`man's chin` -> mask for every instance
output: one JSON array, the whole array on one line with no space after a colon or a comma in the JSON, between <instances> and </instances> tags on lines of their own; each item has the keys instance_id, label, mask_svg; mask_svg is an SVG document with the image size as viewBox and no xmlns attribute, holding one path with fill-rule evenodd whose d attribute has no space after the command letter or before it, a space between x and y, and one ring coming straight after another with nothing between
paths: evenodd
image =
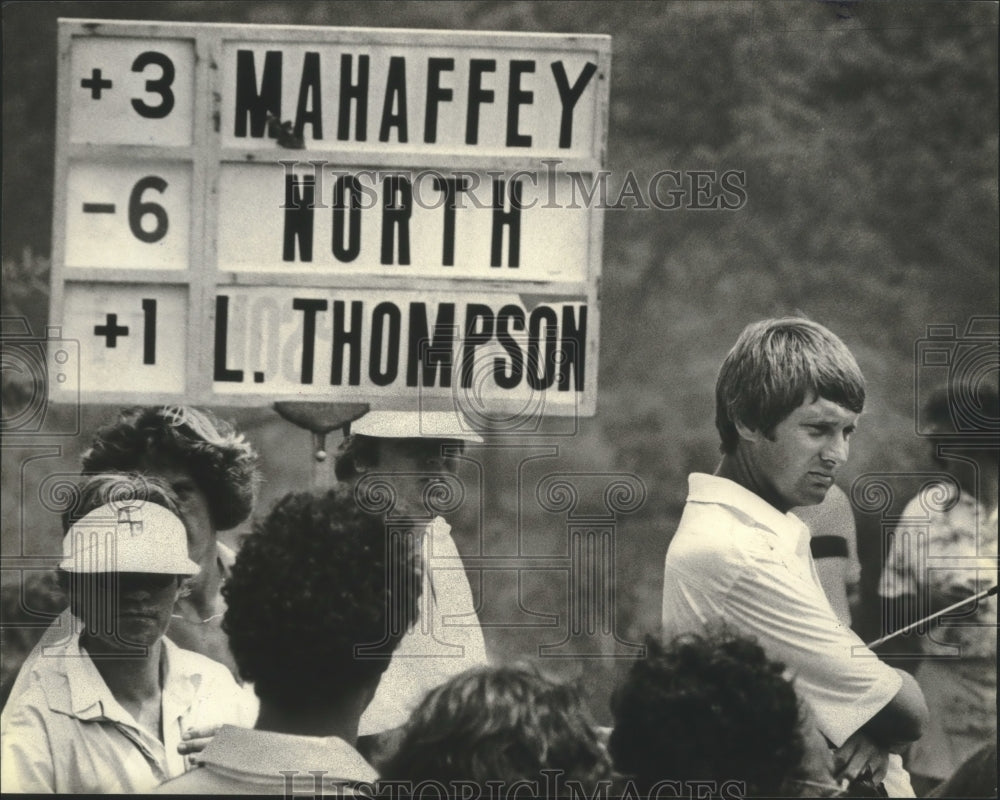
<instances>
[{"instance_id":1,"label":"man's chin","mask_svg":"<svg viewBox=\"0 0 1000 800\"><path fill-rule=\"evenodd\" d=\"M817 505L823 502L829 490L829 487L812 486L798 492L791 507L804 507Z\"/></svg>"},{"instance_id":2,"label":"man's chin","mask_svg":"<svg viewBox=\"0 0 1000 800\"><path fill-rule=\"evenodd\" d=\"M85 644L88 654L93 658L99 658L104 657L117 659L131 657L145 657L148 653L150 647L158 641L158 637L152 637L150 641L133 641L141 637L131 637L127 638L120 636L106 635L99 638L95 637L88 639Z\"/></svg>"}]
</instances>

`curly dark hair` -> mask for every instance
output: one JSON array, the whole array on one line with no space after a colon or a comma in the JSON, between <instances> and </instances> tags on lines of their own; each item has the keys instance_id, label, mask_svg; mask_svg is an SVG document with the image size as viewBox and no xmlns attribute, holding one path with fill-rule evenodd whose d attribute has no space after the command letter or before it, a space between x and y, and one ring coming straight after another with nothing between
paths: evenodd
<instances>
[{"instance_id":1,"label":"curly dark hair","mask_svg":"<svg viewBox=\"0 0 1000 800\"><path fill-rule=\"evenodd\" d=\"M331 491L325 494L292 493L279 500L268 516L256 522L252 533L245 537L230 576L221 590L228 606L222 623L241 677L254 682L257 695L291 710L336 701L377 682L403 635L416 621L421 582L413 530L388 528L382 519L358 508L351 493Z\"/></svg>"},{"instance_id":2,"label":"curly dark hair","mask_svg":"<svg viewBox=\"0 0 1000 800\"><path fill-rule=\"evenodd\" d=\"M82 457L83 472L138 471L154 470L158 462L173 462L188 472L207 498L212 521L218 531L235 527L249 516L253 507L258 480L257 455L250 444L232 426L206 411L178 406L124 408L117 423L99 430L91 446Z\"/></svg>"},{"instance_id":3,"label":"curly dark hair","mask_svg":"<svg viewBox=\"0 0 1000 800\"><path fill-rule=\"evenodd\" d=\"M430 692L414 712L404 728L399 748L382 767L382 777L393 780L450 782L498 780L510 784L520 780L544 781L542 770L562 770L562 779L577 780L585 787L610 777L612 767L584 703L575 687L548 679L531 667L522 665L479 668L460 674Z\"/></svg>"},{"instance_id":4,"label":"curly dark hair","mask_svg":"<svg viewBox=\"0 0 1000 800\"><path fill-rule=\"evenodd\" d=\"M802 717L795 689L782 676L784 664L767 659L763 649L754 641L719 629L706 636L682 635L666 646L652 636L646 638L647 656L635 662L625 682L615 692L611 705L615 723L608 745L618 771L633 777L644 795L659 781L714 781L720 786L728 781L744 782L746 796L777 796L786 780L796 775L806 753L800 726Z\"/></svg>"}]
</instances>

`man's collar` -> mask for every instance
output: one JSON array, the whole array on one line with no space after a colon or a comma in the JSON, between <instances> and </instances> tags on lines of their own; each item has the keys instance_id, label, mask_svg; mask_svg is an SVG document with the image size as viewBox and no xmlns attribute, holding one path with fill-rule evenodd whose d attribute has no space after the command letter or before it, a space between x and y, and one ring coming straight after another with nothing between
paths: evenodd
<instances>
[{"instance_id":1,"label":"man's collar","mask_svg":"<svg viewBox=\"0 0 1000 800\"><path fill-rule=\"evenodd\" d=\"M733 509L752 520L754 524L765 527L777 533L794 532L798 535L804 532L808 535L808 527L792 513L783 513L752 491L729 479L703 473L692 473L689 477L689 485L688 502L724 505Z\"/></svg>"},{"instance_id":2,"label":"man's collar","mask_svg":"<svg viewBox=\"0 0 1000 800\"><path fill-rule=\"evenodd\" d=\"M117 722L130 723L130 718L114 697L91 657L80 645L84 624L77 616L67 612L66 617L70 626L69 636L60 646L51 648L41 655L40 664L46 666L41 675L42 684L50 709L86 721L101 719L109 719Z\"/></svg>"},{"instance_id":3,"label":"man's collar","mask_svg":"<svg viewBox=\"0 0 1000 800\"><path fill-rule=\"evenodd\" d=\"M378 774L368 762L347 742L335 736L325 737L302 736L224 725L204 749L199 759L201 763L228 773L280 780L284 771L306 774L312 771L325 770L330 779L371 782L378 780Z\"/></svg>"},{"instance_id":4,"label":"man's collar","mask_svg":"<svg viewBox=\"0 0 1000 800\"><path fill-rule=\"evenodd\" d=\"M90 656L80 645L83 622L70 613L66 613L71 626L71 634L59 652L41 656L53 665L53 681L46 681L46 695L51 709L84 720L106 718L129 724L129 719L113 695ZM185 670L183 652L165 636L162 640L164 665L163 682L164 701L168 707L188 708L201 682L201 674Z\"/></svg>"},{"instance_id":5,"label":"man's collar","mask_svg":"<svg viewBox=\"0 0 1000 800\"><path fill-rule=\"evenodd\" d=\"M56 666L56 671L65 675L67 693L48 694L52 710L67 713L84 720L104 717L112 695L90 656L79 646L84 623L78 618L71 615L72 633Z\"/></svg>"}]
</instances>

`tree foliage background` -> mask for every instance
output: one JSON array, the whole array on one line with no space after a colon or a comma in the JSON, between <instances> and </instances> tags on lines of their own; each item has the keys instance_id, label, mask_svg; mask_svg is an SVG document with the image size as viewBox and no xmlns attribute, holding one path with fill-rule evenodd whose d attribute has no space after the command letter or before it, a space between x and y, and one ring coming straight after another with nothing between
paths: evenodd
<instances>
[{"instance_id":1,"label":"tree foliage background","mask_svg":"<svg viewBox=\"0 0 1000 800\"><path fill-rule=\"evenodd\" d=\"M573 437L554 439L559 456L523 467L524 486L516 481L521 454L489 452L484 458L485 490L473 493L454 528L463 550L503 553L515 548L519 506L523 539L539 554L566 551L566 521L541 511L529 485L548 472L629 472L641 478L649 494L642 509L617 521L616 630L621 639L635 641L657 624L663 555L683 504L689 471L714 469L718 444L712 421L714 375L720 360L746 322L765 316L802 312L839 332L858 357L869 383L870 397L843 484L870 472L907 472L927 466L914 426L914 348L930 324L954 324L960 334L972 317L998 313L997 3L972 2L805 2L543 3L485 2L283 2L7 3L3 9L3 315L24 318L39 335L47 321L47 271L51 232L56 62L56 19L60 16L259 23L601 33L613 36L608 165L612 198L630 170L644 184L658 170L744 170L748 202L738 211L655 210L633 200L606 212L598 411ZM59 521L39 498L38 485L52 472L74 473L91 430L113 418L112 407L84 407L79 433L3 449L3 555L58 553ZM498 660L537 655L537 646L565 636L566 588L560 578L526 575L522 585L482 584L483 614L496 622L560 612L560 628L499 626L487 629L488 646ZM266 409L222 412L245 428L264 456L263 509L287 491L308 483L308 438ZM551 663L567 674L583 673L601 717L616 667L584 671L579 658ZM879 528L862 529L868 588L878 571ZM31 389L5 373L4 400L16 403ZM53 431L63 430L65 409L52 409L46 421ZM18 582L17 570L7 569L4 585ZM858 625L877 624L872 607Z\"/></svg>"}]
</instances>

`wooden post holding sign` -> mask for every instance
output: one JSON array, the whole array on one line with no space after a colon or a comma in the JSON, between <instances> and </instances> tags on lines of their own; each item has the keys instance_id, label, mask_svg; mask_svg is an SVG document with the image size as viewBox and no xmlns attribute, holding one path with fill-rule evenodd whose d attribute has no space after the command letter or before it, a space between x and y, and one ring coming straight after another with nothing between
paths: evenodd
<instances>
[{"instance_id":1,"label":"wooden post holding sign","mask_svg":"<svg viewBox=\"0 0 1000 800\"><path fill-rule=\"evenodd\" d=\"M60 338L80 342L79 391L50 381L52 401L258 405L277 401L350 404L345 420L362 408L405 411L456 409L476 427L532 425L541 417L591 415L595 412L603 213L592 190L605 159L610 38L598 36L61 20L51 318ZM329 426L329 413L312 430Z\"/></svg>"}]
</instances>

